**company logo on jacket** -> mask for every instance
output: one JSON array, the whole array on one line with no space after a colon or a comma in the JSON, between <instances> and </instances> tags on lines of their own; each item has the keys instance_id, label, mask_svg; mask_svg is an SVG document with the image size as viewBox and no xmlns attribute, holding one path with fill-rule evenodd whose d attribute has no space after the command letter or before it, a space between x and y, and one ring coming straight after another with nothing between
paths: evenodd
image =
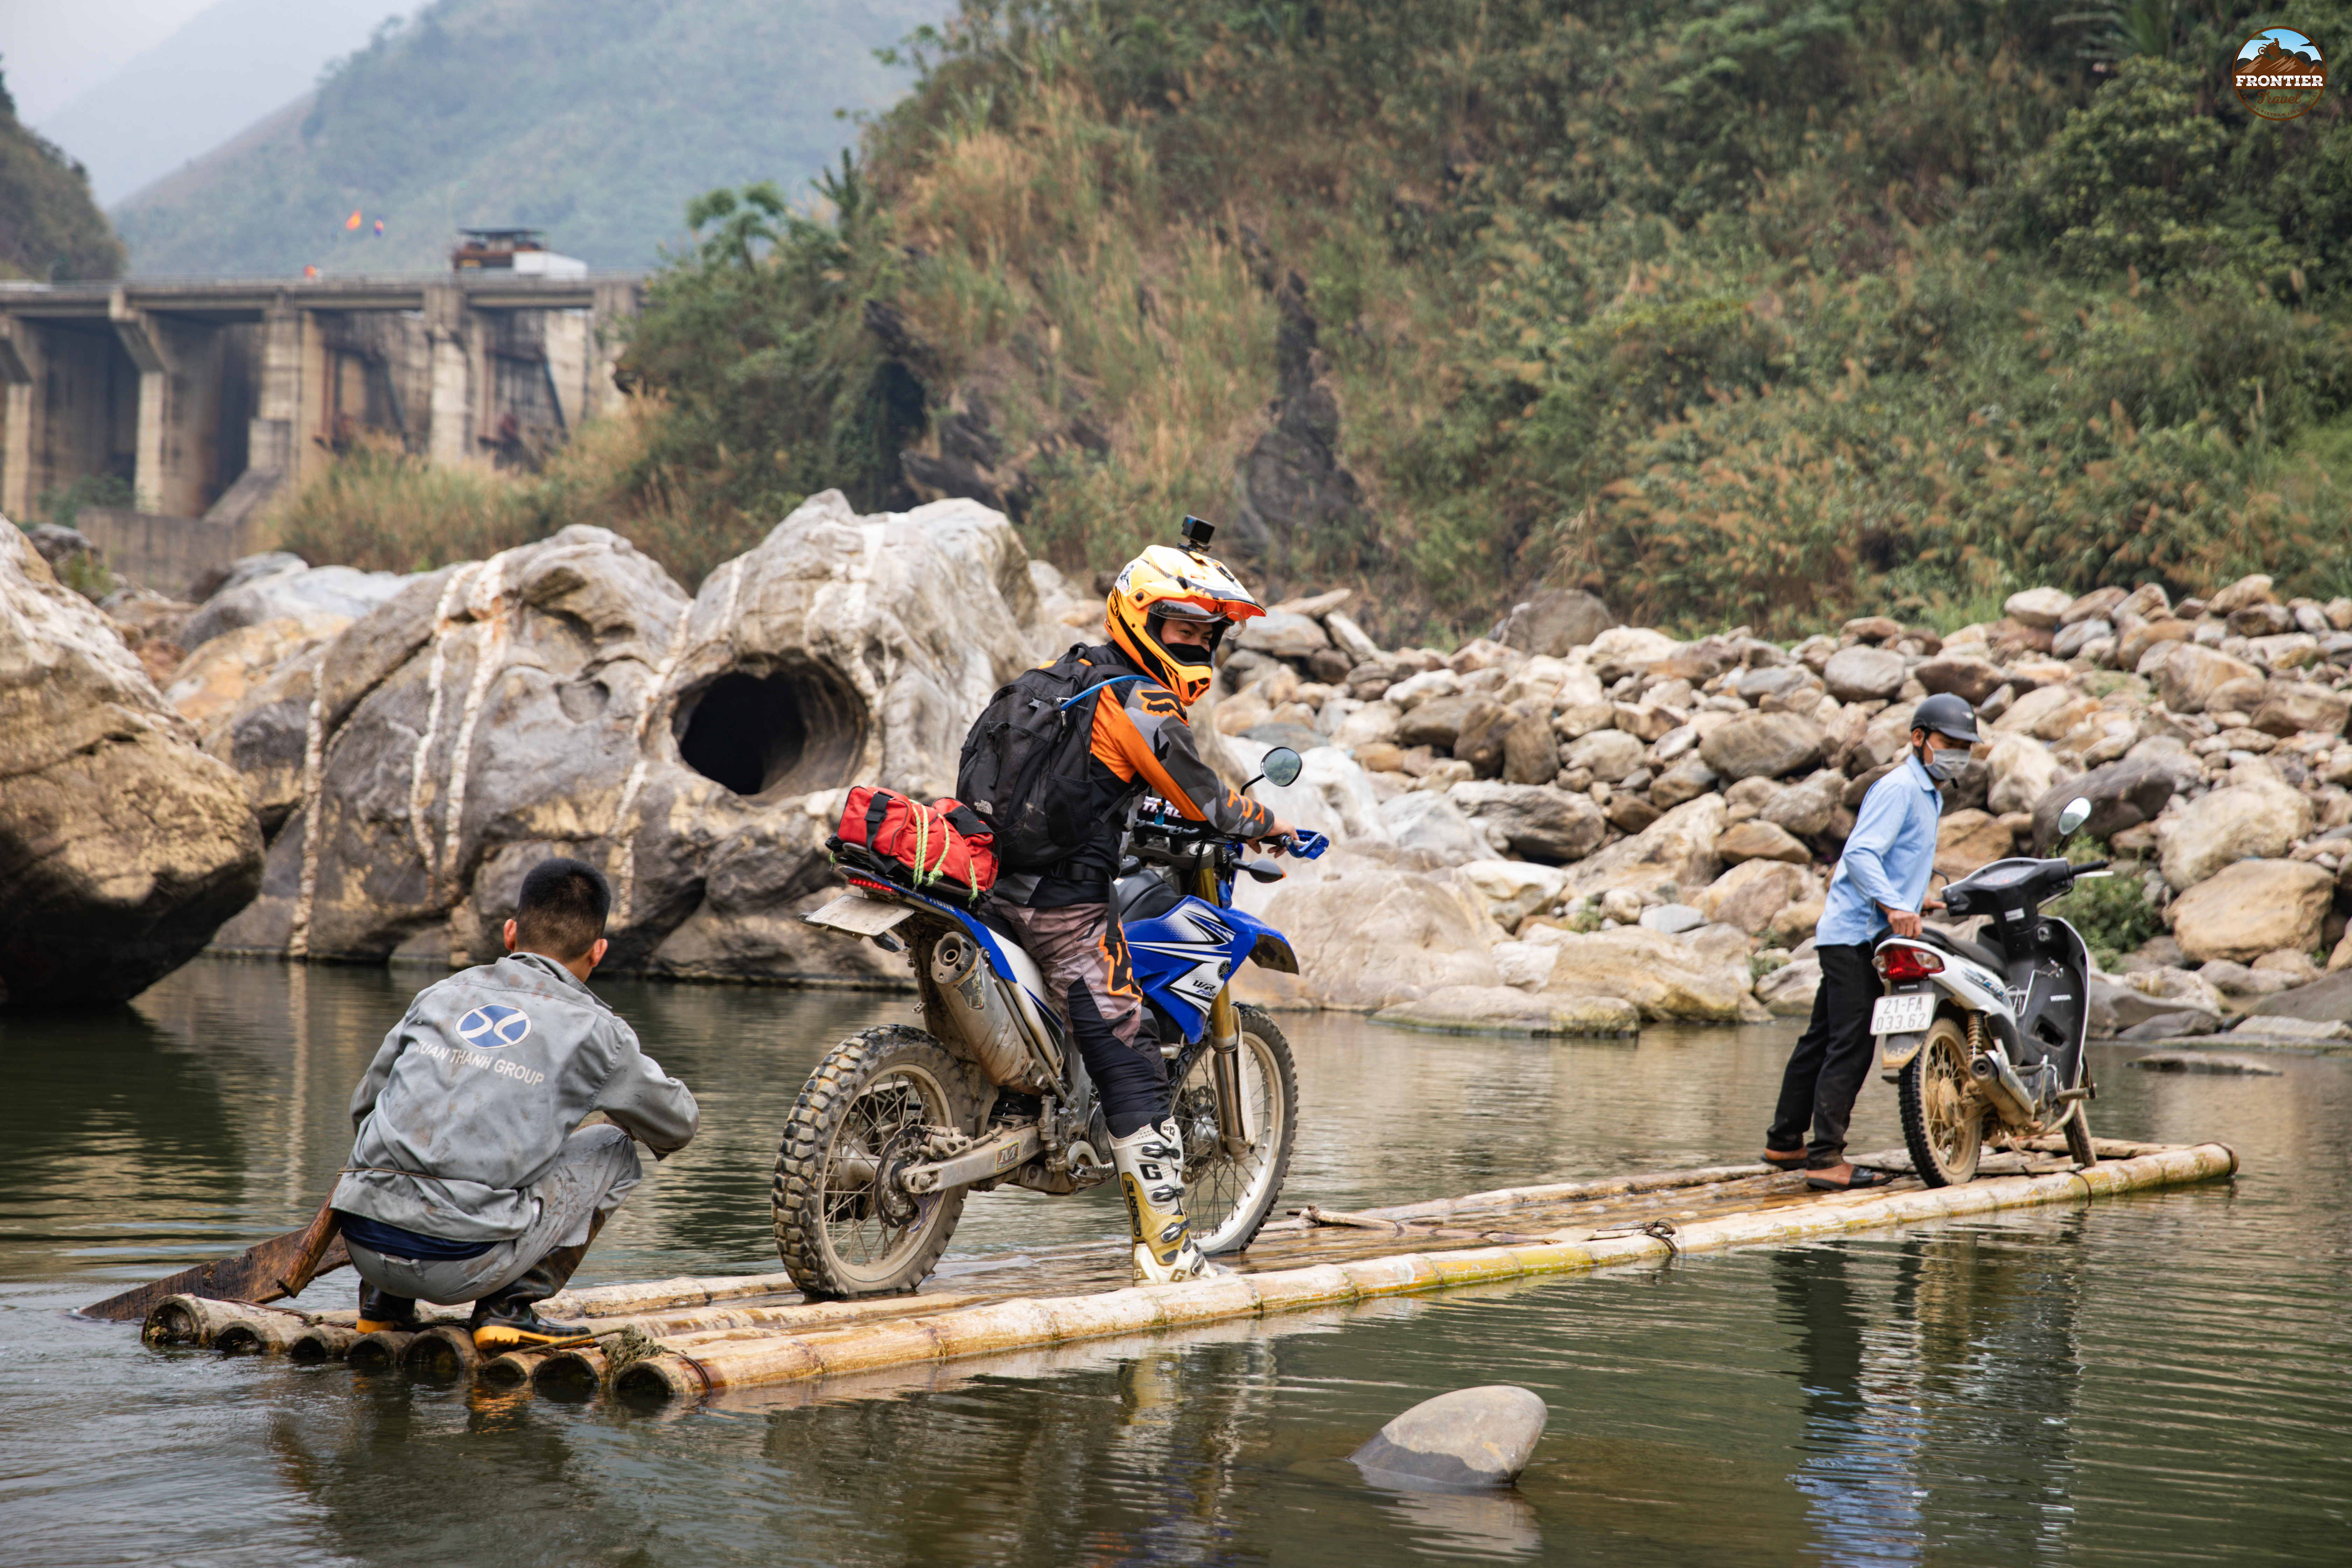
<instances>
[{"instance_id":1,"label":"company logo on jacket","mask_svg":"<svg viewBox=\"0 0 2352 1568\"><path fill-rule=\"evenodd\" d=\"M486 1004L467 1013L457 1025L457 1035L468 1045L482 1049L491 1049L518 1045L530 1034L532 1026L529 1015L517 1008Z\"/></svg>"}]
</instances>

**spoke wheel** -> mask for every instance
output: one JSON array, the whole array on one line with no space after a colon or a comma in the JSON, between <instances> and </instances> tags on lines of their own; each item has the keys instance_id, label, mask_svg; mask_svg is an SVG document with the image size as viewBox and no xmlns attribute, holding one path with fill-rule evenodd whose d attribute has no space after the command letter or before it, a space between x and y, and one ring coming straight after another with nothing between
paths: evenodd
<instances>
[{"instance_id":1,"label":"spoke wheel","mask_svg":"<svg viewBox=\"0 0 2352 1568\"><path fill-rule=\"evenodd\" d=\"M2096 1164L2098 1158L2087 1121L2087 1104L2078 1100L2072 1106L2063 1128L2064 1140L2071 1159L2079 1167L2089 1167Z\"/></svg>"},{"instance_id":2,"label":"spoke wheel","mask_svg":"<svg viewBox=\"0 0 2352 1568\"><path fill-rule=\"evenodd\" d=\"M1250 1150L1239 1157L1225 1152L1220 1137L1215 1100L1213 1049L1201 1049L1175 1090L1174 1114L1184 1146L1187 1216L1202 1250L1213 1254L1244 1249L1265 1223L1280 1195L1296 1137L1297 1092L1295 1067L1287 1041L1268 1016L1255 1007L1238 1007L1240 1081L1246 1109L1244 1124L1255 1132Z\"/></svg>"},{"instance_id":3,"label":"spoke wheel","mask_svg":"<svg viewBox=\"0 0 2352 1568\"><path fill-rule=\"evenodd\" d=\"M1917 1174L1930 1187L1963 1184L1974 1178L1981 1154L1987 1110L1975 1089L1969 1071L1969 1055L1966 1038L1958 1024L1947 1016L1935 1019L1921 1049L1903 1070L1898 1084L1898 1099L1906 1144Z\"/></svg>"},{"instance_id":4,"label":"spoke wheel","mask_svg":"<svg viewBox=\"0 0 2352 1568\"><path fill-rule=\"evenodd\" d=\"M965 1125L971 1091L963 1066L925 1032L903 1026L887 1026L855 1035L834 1048L813 1073L786 1124L775 1167L772 1210L779 1256L803 1291L813 1297L845 1298L904 1293L917 1289L942 1254L961 1215L967 1188L912 1196L898 1188L896 1172L924 1161L930 1130Z\"/></svg>"}]
</instances>

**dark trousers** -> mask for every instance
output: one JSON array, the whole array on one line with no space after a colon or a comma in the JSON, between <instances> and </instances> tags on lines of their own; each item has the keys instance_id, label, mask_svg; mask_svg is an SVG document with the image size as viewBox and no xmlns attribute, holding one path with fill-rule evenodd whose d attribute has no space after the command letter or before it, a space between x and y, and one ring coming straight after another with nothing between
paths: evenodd
<instances>
[{"instance_id":1,"label":"dark trousers","mask_svg":"<svg viewBox=\"0 0 2352 1568\"><path fill-rule=\"evenodd\" d=\"M1155 1032L1148 1026L1142 995L1134 979L1123 931L1105 902L1039 910L999 903L1001 913L1022 934L1022 945L1037 964L1099 1095L1110 1135L1120 1138L1166 1117L1171 1107L1167 1073Z\"/></svg>"},{"instance_id":2,"label":"dark trousers","mask_svg":"<svg viewBox=\"0 0 2352 1568\"><path fill-rule=\"evenodd\" d=\"M1804 1143L1809 1168L1828 1168L1842 1163L1853 1104L1874 1058L1875 1042L1869 1031L1870 1012L1883 986L1871 961L1874 944L1835 944L1816 947L1823 973L1809 1024L1788 1062L1766 1147L1785 1152Z\"/></svg>"}]
</instances>

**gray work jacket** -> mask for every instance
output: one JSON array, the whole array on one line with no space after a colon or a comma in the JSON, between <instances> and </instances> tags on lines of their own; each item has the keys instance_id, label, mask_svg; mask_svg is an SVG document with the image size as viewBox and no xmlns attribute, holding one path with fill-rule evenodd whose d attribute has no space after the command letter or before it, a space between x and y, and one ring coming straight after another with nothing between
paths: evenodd
<instances>
[{"instance_id":1,"label":"gray work jacket","mask_svg":"<svg viewBox=\"0 0 2352 1568\"><path fill-rule=\"evenodd\" d=\"M332 1202L339 1209L445 1240L494 1243L520 1236L535 1215L530 1187L552 1167L568 1135L596 1110L663 1156L685 1145L698 1130L698 1111L693 1094L645 1055L632 1029L558 963L535 953L515 953L445 979L420 993L378 1051L351 1101L357 1138Z\"/></svg>"}]
</instances>

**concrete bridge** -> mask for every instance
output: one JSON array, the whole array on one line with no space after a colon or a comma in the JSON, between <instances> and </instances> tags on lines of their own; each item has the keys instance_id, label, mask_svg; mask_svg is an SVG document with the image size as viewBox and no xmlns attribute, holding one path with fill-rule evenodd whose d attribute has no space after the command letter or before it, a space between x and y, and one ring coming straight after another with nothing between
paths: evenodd
<instances>
[{"instance_id":1,"label":"concrete bridge","mask_svg":"<svg viewBox=\"0 0 2352 1568\"><path fill-rule=\"evenodd\" d=\"M23 521L44 493L89 476L112 474L132 485L132 509L85 508L77 521L132 579L173 590L241 554L267 547L265 505L281 488L308 479L344 447L373 433L435 463L526 464L620 397L612 377L619 334L606 329L639 308L643 283L635 275L569 278L485 270L410 278L0 286L0 514Z\"/></svg>"}]
</instances>

